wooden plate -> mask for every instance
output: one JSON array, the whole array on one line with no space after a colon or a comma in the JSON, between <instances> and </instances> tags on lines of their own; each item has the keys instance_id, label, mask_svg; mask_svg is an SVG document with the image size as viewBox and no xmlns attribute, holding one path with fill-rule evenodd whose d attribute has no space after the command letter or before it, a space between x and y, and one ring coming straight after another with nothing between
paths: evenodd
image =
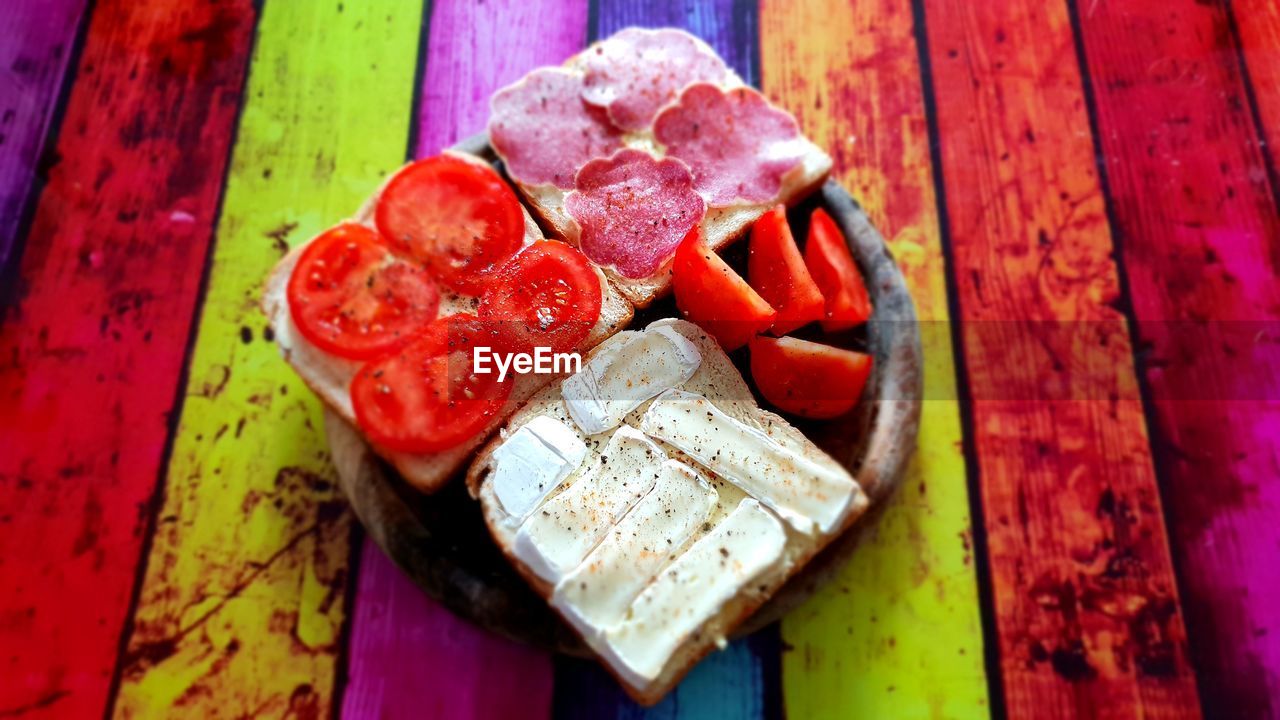
<instances>
[{"instance_id":1,"label":"wooden plate","mask_svg":"<svg viewBox=\"0 0 1280 720\"><path fill-rule=\"evenodd\" d=\"M877 519L885 497L899 484L916 444L921 404L922 370L920 335L914 307L902 276L880 235L857 203L839 184L829 180L817 194L789 213L798 238L803 236L811 209L821 204L841 227L864 276L875 310L864 331L839 340L875 355L875 371L856 410L841 420L818 422L796 422L797 428L850 469L873 502L872 510L855 527L824 550L739 628L738 635L746 634L775 621L809 597L839 569L854 550L862 530ZM478 504L468 496L460 478L438 494L427 496L412 489L388 466L375 457L353 428L332 414L326 414L326 428L340 484L369 535L426 592L456 614L500 634L558 652L579 655L590 654L576 636L509 566L486 531ZM669 297L638 313L632 327L642 327L652 320L677 314ZM482 135L459 144L456 148L485 157L501 167ZM746 243L741 241L724 253L731 263L741 268ZM731 354L741 370L745 370L746 351Z\"/></svg>"}]
</instances>

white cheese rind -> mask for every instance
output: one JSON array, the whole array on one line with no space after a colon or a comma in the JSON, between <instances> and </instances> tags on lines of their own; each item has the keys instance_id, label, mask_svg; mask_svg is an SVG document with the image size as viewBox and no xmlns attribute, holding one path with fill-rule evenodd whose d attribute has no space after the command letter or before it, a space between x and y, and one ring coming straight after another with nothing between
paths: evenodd
<instances>
[{"instance_id":1,"label":"white cheese rind","mask_svg":"<svg viewBox=\"0 0 1280 720\"><path fill-rule=\"evenodd\" d=\"M618 426L626 415L642 404L665 390L683 385L697 370L701 362L701 356L696 346L685 337L667 326L647 330L606 349L591 359L581 371L563 381L562 393L568 413L586 435L594 435Z\"/></svg>"},{"instance_id":2,"label":"white cheese rind","mask_svg":"<svg viewBox=\"0 0 1280 720\"><path fill-rule=\"evenodd\" d=\"M539 577L554 585L568 572L578 566L623 514L651 489L667 456L652 440L630 426L623 426L613 434L594 467L582 475L565 490L534 511L520 527L516 535L514 546L515 555Z\"/></svg>"},{"instance_id":3,"label":"white cheese rind","mask_svg":"<svg viewBox=\"0 0 1280 720\"><path fill-rule=\"evenodd\" d=\"M491 480L495 495L504 511L515 519L522 519L545 500L546 496L579 467L587 455L586 445L574 430L551 417L539 416L517 430L492 452L493 468Z\"/></svg>"},{"instance_id":4,"label":"white cheese rind","mask_svg":"<svg viewBox=\"0 0 1280 720\"><path fill-rule=\"evenodd\" d=\"M702 395L671 389L657 398L641 419L641 429L647 434L671 444L717 474L729 480L772 509L798 531L811 535L815 529L825 533L838 526L857 491L856 483L846 474L821 465L785 447L758 429L746 425L727 415Z\"/></svg>"},{"instance_id":5,"label":"white cheese rind","mask_svg":"<svg viewBox=\"0 0 1280 720\"><path fill-rule=\"evenodd\" d=\"M637 598L630 607L627 619L606 631L599 648L613 667L635 687L644 687L657 678L675 650L749 583L780 560L786 543L786 533L780 521L753 499L746 498L708 534L700 539L673 562Z\"/></svg>"},{"instance_id":6,"label":"white cheese rind","mask_svg":"<svg viewBox=\"0 0 1280 720\"><path fill-rule=\"evenodd\" d=\"M631 603L644 588L684 547L687 542L707 520L718 499L718 494L696 470L675 460L668 460L662 465L654 488L629 511L577 568L564 577L555 589L550 602L585 636L591 638L623 619Z\"/></svg>"}]
</instances>

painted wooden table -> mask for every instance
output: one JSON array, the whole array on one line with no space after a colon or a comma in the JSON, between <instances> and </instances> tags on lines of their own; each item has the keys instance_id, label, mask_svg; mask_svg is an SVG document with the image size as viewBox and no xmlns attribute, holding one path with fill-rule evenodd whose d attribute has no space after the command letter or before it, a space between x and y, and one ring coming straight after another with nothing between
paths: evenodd
<instances>
[{"instance_id":1,"label":"painted wooden table","mask_svg":"<svg viewBox=\"0 0 1280 720\"><path fill-rule=\"evenodd\" d=\"M688 0L655 4L609 0L184 0L7 0L0 4L0 257L4 310L0 339L0 717L458 717L867 718L1280 718L1280 85L1280 7L1272 0ZM905 486L838 581L782 622L707 659L663 704L642 712L596 666L519 647L458 621L423 596L362 535L336 490L321 435L319 406L279 358L255 304L265 272L288 248L349 213L387 171L483 128L490 93L536 65L556 63L591 40L632 24L684 26L710 41L742 76L797 115L887 237L916 295L928 364L920 448Z\"/></svg>"}]
</instances>

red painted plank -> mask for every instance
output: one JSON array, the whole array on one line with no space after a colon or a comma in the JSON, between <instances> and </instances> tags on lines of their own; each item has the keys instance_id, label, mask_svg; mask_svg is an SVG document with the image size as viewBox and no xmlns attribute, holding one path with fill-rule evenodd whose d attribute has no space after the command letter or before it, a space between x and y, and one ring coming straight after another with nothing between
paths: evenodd
<instances>
[{"instance_id":1,"label":"red painted plank","mask_svg":"<svg viewBox=\"0 0 1280 720\"><path fill-rule=\"evenodd\" d=\"M15 242L21 218L31 196L40 153L43 148L58 91L63 79L86 0L47 0L43 2L10 2L0 5L0 36L6 40L0 44L0 269L5 268Z\"/></svg>"},{"instance_id":2,"label":"red painted plank","mask_svg":"<svg viewBox=\"0 0 1280 720\"><path fill-rule=\"evenodd\" d=\"M431 708L430 717L544 717L550 712L552 675L549 655L471 627L421 595L378 550L366 541L352 628L349 677L343 704L343 718L417 716ZM458 0L433 2L421 103L418 109L417 156L429 155L486 127L489 95L537 65L558 64L585 44L587 2L496 0L482 4ZM409 638L424 638L423 642L405 641Z\"/></svg>"},{"instance_id":3,"label":"red painted plank","mask_svg":"<svg viewBox=\"0 0 1280 720\"><path fill-rule=\"evenodd\" d=\"M174 402L248 57L255 12L251 2L144 3L106 0L97 4L56 148L58 160L38 205L21 266L21 295L0 334L0 582L0 715L36 707L31 716L88 717L102 713L140 554L140 547Z\"/></svg>"},{"instance_id":4,"label":"red painted plank","mask_svg":"<svg viewBox=\"0 0 1280 720\"><path fill-rule=\"evenodd\" d=\"M1067 6L1064 2L924 0L940 153L966 371L991 576L1005 708L1011 718L1197 717L1199 708L1181 617L1125 319L1112 306L1118 295L1118 279Z\"/></svg>"},{"instance_id":5,"label":"red painted plank","mask_svg":"<svg viewBox=\"0 0 1280 720\"><path fill-rule=\"evenodd\" d=\"M1179 0L1158 5L1133 1L1081 8L1080 29L1093 89L1098 128L1141 343L1145 350L1143 367L1154 409L1153 443L1164 478L1172 541L1182 572L1184 605L1206 708L1231 718L1280 717L1280 578L1274 556L1280 545L1280 402L1280 221L1234 46L1227 11L1220 3ZM1259 55L1254 66L1269 71L1276 63L1273 44L1271 59Z\"/></svg>"}]
</instances>

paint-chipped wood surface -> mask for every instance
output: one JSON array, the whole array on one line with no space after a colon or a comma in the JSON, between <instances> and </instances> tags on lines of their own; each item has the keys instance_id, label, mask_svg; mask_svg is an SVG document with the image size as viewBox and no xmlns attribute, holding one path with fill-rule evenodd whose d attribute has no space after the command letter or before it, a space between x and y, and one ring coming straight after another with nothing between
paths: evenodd
<instances>
[{"instance_id":1,"label":"paint-chipped wood surface","mask_svg":"<svg viewBox=\"0 0 1280 720\"><path fill-rule=\"evenodd\" d=\"M1280 10L1269 0L750 1L730 0L464 2L8 0L0 9L0 663L0 717L192 716L337 717L933 717L1280 718L1280 589L1277 578L1280 273ZM834 586L775 627L706 660L668 700L648 712L632 706L598 669L548 657L466 627L420 596L362 536L333 486L316 404L277 357L253 303L265 271L284 249L349 213L387 170L480 130L492 88L628 24L683 26L701 35L834 154L837 174L883 231L914 292L928 361L920 448L909 481Z\"/></svg>"}]
</instances>

